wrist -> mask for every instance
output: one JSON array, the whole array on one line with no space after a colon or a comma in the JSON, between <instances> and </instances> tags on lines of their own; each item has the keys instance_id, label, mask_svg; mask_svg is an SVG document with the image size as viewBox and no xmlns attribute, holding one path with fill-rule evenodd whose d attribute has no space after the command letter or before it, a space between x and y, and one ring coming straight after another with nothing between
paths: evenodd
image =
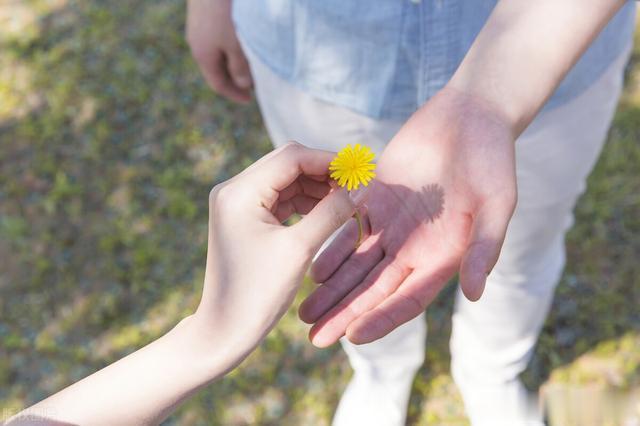
<instances>
[{"instance_id":1,"label":"wrist","mask_svg":"<svg viewBox=\"0 0 640 426\"><path fill-rule=\"evenodd\" d=\"M526 127L530 121L519 109L514 107L513 103L500 101L497 96L487 95L480 85L467 84L466 81L460 78L456 78L457 73L441 91L441 93L446 94L454 99L458 109L465 115L470 114L475 117L481 116L505 129L513 136L514 141Z\"/></svg>"},{"instance_id":2,"label":"wrist","mask_svg":"<svg viewBox=\"0 0 640 426\"><path fill-rule=\"evenodd\" d=\"M230 321L218 321L212 322L210 319L196 313L185 318L170 332L178 334L178 341L183 344L188 352L187 358L192 362L196 369L210 381L221 377L241 363L244 359L256 346L255 339L251 339L246 333L236 333L229 327Z\"/></svg>"},{"instance_id":3,"label":"wrist","mask_svg":"<svg viewBox=\"0 0 640 426\"><path fill-rule=\"evenodd\" d=\"M476 134L480 132L484 134L490 132L495 135L497 140L514 142L519 134L518 124L500 108L492 103L478 96L471 94L452 85L448 84L418 110L416 115L419 121L431 121L435 120L444 124L449 132L458 132L458 136L447 138L452 142L460 142L474 140L463 133Z\"/></svg>"}]
</instances>

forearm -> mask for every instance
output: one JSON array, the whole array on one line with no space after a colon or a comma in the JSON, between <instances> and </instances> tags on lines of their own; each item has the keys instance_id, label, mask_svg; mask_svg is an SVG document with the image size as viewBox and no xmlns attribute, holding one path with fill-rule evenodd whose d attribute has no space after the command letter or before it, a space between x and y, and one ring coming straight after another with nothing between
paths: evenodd
<instances>
[{"instance_id":1,"label":"forearm","mask_svg":"<svg viewBox=\"0 0 640 426\"><path fill-rule=\"evenodd\" d=\"M501 113L512 127L516 136L526 128L564 77L603 28L624 3L624 0L500 0L496 7L448 85L480 100Z\"/></svg>"},{"instance_id":2,"label":"forearm","mask_svg":"<svg viewBox=\"0 0 640 426\"><path fill-rule=\"evenodd\" d=\"M310 149L295 143L290 143L253 164L248 171L214 187L209 196L210 222L206 272L202 298L196 312L182 321L167 334L138 351L27 409L8 421L9 425L34 424L134 425L159 423L179 404L199 389L236 367L263 339L291 305L312 257L319 249L322 243L351 217L364 200L355 205L346 190L331 190L328 172L334 153ZM295 213L306 215L303 219L288 227L278 225ZM300 208L292 198L302 196L314 200ZM312 195L302 180L314 180Z\"/></svg>"},{"instance_id":3,"label":"forearm","mask_svg":"<svg viewBox=\"0 0 640 426\"><path fill-rule=\"evenodd\" d=\"M201 332L199 327L194 326L193 317L188 317L165 335L143 348L29 408L10 420L7 425L27 424L35 418L45 417L49 420L73 424L111 425L116 424L157 424L170 414L176 406L201 388L233 368L244 356L245 348L234 347L225 336Z\"/></svg>"}]
</instances>

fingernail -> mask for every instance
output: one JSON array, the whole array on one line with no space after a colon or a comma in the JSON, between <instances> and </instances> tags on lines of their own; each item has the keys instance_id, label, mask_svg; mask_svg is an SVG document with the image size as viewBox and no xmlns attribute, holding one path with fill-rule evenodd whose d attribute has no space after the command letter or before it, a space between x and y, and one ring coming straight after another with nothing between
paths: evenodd
<instances>
[{"instance_id":1,"label":"fingernail","mask_svg":"<svg viewBox=\"0 0 640 426\"><path fill-rule=\"evenodd\" d=\"M469 288L465 293L466 298L473 302L478 301L481 297L484 291L486 284L486 277L480 278L474 283L473 287Z\"/></svg>"},{"instance_id":2,"label":"fingernail","mask_svg":"<svg viewBox=\"0 0 640 426\"><path fill-rule=\"evenodd\" d=\"M236 84L236 85L244 89L250 88L252 84L252 81L250 77L246 76L238 76L234 79Z\"/></svg>"},{"instance_id":3,"label":"fingernail","mask_svg":"<svg viewBox=\"0 0 640 426\"><path fill-rule=\"evenodd\" d=\"M357 207L361 207L366 200L369 191L369 187L361 186L360 187L349 192L349 196L353 203Z\"/></svg>"},{"instance_id":4,"label":"fingernail","mask_svg":"<svg viewBox=\"0 0 640 426\"><path fill-rule=\"evenodd\" d=\"M351 330L349 327L346 332L347 339L353 344L359 345L369 343L376 340L380 335L376 336L376 331L370 327L361 328L361 327L354 330Z\"/></svg>"}]
</instances>

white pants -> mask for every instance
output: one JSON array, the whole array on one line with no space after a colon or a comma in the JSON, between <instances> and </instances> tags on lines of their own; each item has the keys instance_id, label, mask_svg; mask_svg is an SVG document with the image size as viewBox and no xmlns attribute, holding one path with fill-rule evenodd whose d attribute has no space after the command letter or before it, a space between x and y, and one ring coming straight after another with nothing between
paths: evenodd
<instances>
[{"instance_id":1,"label":"white pants","mask_svg":"<svg viewBox=\"0 0 640 426\"><path fill-rule=\"evenodd\" d=\"M572 210L600 153L621 92L624 70L629 54L629 48L609 68L601 78L579 97L562 106L540 114L516 142L517 180L519 198L498 263L488 278L484 294L478 302L470 303L458 290L450 344L453 377L462 394L466 410L474 426L541 425L532 411L518 376L526 368L549 308L565 262L564 235L573 222ZM426 335L426 322L423 314L376 342L356 347L343 339L342 344L354 369L354 377L342 398L333 425L373 425L391 426L404 424L411 383L424 358ZM403 123L398 121L376 120L335 105L317 100L277 76L247 50L260 108L266 126L275 147L292 139L311 147L338 151L347 144L362 142L372 147L378 156Z\"/></svg>"}]
</instances>

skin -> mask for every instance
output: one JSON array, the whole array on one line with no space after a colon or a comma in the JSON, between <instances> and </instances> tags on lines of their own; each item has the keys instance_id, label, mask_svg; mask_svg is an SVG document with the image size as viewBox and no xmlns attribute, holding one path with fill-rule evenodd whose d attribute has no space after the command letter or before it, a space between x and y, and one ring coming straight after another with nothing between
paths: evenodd
<instances>
[{"instance_id":1,"label":"skin","mask_svg":"<svg viewBox=\"0 0 640 426\"><path fill-rule=\"evenodd\" d=\"M495 264L516 202L514 143L577 59L624 2L620 0L501 0L450 83L413 115L389 144L379 163L377 182L354 202L343 190L332 190L325 173L334 154L291 144L264 157L241 174L213 189L210 195L209 243L203 296L196 312L156 341L16 415L5 424L156 424L163 420L186 398L234 368L258 345L290 305L311 259L323 241L351 217L368 196L367 236L358 249L353 250L355 226L352 220L312 267L313 276L323 284L301 305L300 316L313 324L310 337L315 345L327 346L345 334L353 343L366 343L382 337L426 308L449 278L459 270L461 287L470 301L480 298L489 272ZM230 0L190 0L188 8L187 39L208 83L222 95L241 103L250 100L251 77L230 20ZM290 228L280 224L294 212L307 216Z\"/></svg>"},{"instance_id":2,"label":"skin","mask_svg":"<svg viewBox=\"0 0 640 426\"><path fill-rule=\"evenodd\" d=\"M202 299L195 313L187 317L165 335L143 348L32 406L7 421L5 425L42 424L89 424L93 425L158 424L182 402L201 388L216 380L238 365L263 339L287 310L312 259L322 242L354 214L356 207L364 201L363 195L354 201L344 189L333 190L328 181L327 170L334 153L310 149L292 143L267 155L237 176L213 188L209 197L210 208L207 263ZM288 228L281 223L294 213L306 214L305 218Z\"/></svg>"},{"instance_id":3,"label":"skin","mask_svg":"<svg viewBox=\"0 0 640 426\"><path fill-rule=\"evenodd\" d=\"M353 343L360 344L374 341L421 313L434 298L446 282L458 272L462 292L473 302L481 297L488 274L496 263L516 201L514 143L580 56L624 2L608 0L536 0L501 0L448 85L414 114L388 145L380 158L377 183L368 201L368 217L372 233L355 252L346 251L341 237L321 255L312 268L313 278L322 284L300 307L300 317L313 325L310 334L313 345L327 347L345 335ZM442 199L420 189L431 185L440 190ZM424 220L432 211L441 211L434 220Z\"/></svg>"},{"instance_id":4,"label":"skin","mask_svg":"<svg viewBox=\"0 0 640 426\"><path fill-rule=\"evenodd\" d=\"M513 133L494 115L456 93L442 92L411 118L389 144L379 162L377 177L371 191L368 204L369 235L356 251L349 250L352 230L347 228L319 258L312 269L312 277L323 284L300 307L300 316L305 322L315 323L310 333L313 344L323 347L331 344L345 334L354 342L367 342L383 335L422 312L453 274L460 268L463 287L468 297L476 300L480 295L485 277L495 264L516 199ZM430 167L399 168L410 160Z\"/></svg>"},{"instance_id":5,"label":"skin","mask_svg":"<svg viewBox=\"0 0 640 426\"><path fill-rule=\"evenodd\" d=\"M187 7L186 38L192 53L206 81L214 91L231 100L240 103L248 103L251 99L251 91L253 83L248 63L236 35L231 18L231 0L188 0Z\"/></svg>"},{"instance_id":6,"label":"skin","mask_svg":"<svg viewBox=\"0 0 640 426\"><path fill-rule=\"evenodd\" d=\"M314 264L311 273L320 286L300 307L300 318L313 325L310 334L313 344L324 348L344 336L356 344L374 341L421 313L429 304L448 280L458 273L461 287L467 298L474 301L481 297L488 274L496 263L517 198L514 153L514 143L584 51L624 2L620 0L501 0L450 82L411 117L389 144L380 158L377 179L371 192L366 221L369 228L368 236L356 251L350 243L355 237L355 225L351 222ZM226 32L197 33L191 41L192 47L209 43L220 44L231 37ZM226 11L231 0L191 0L192 3L214 3ZM208 16L191 16L189 21L220 19L219 13Z\"/></svg>"}]
</instances>

